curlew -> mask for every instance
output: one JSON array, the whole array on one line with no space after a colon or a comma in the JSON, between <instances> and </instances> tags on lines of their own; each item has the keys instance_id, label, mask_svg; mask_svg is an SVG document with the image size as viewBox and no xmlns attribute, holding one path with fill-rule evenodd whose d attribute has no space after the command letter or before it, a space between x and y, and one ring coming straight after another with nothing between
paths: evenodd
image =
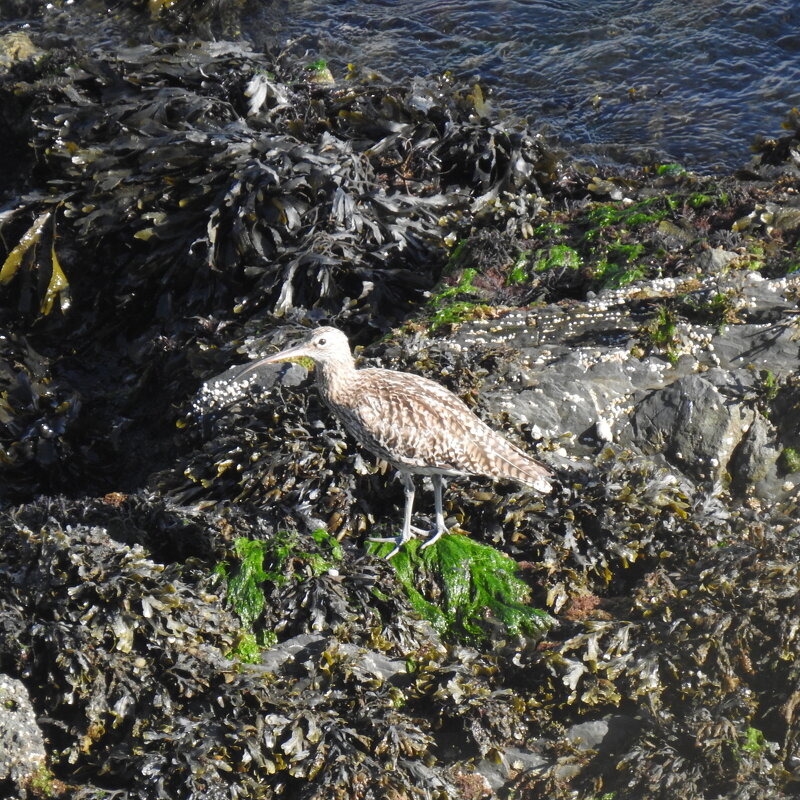
<instances>
[{"instance_id":1,"label":"curlew","mask_svg":"<svg viewBox=\"0 0 800 800\"><path fill-rule=\"evenodd\" d=\"M435 503L435 524L423 547L433 544L446 530L443 509L443 478L457 476L484 476L496 480L508 479L547 493L552 489L548 479L552 473L477 417L462 400L440 384L416 374L376 368L357 369L345 334L336 328L322 327L315 330L301 343L248 365L237 377L241 377L261 365L303 357L311 358L316 364L317 382L322 399L361 445L397 469L404 487L405 505L402 531L399 536L377 539L372 541L393 541L396 545L386 558L393 557L414 533L427 533L411 525L415 489L413 475L426 475L432 478Z\"/></svg>"}]
</instances>

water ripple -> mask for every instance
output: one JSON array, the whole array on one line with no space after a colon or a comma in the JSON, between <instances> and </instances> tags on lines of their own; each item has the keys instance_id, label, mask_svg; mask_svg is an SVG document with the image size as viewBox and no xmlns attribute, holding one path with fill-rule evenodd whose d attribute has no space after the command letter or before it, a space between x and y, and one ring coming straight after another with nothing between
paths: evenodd
<instances>
[{"instance_id":1,"label":"water ripple","mask_svg":"<svg viewBox=\"0 0 800 800\"><path fill-rule=\"evenodd\" d=\"M449 70L485 81L504 104L571 148L601 158L632 162L677 161L699 171L734 168L747 161L749 144L757 133L779 133L782 116L800 101L800 5L794 0L747 1L739 0L532 0L433 2L341 0L327 3L283 0L265 8L253 29L258 44L310 34L320 55L339 73L349 61L377 70L394 79Z\"/></svg>"}]
</instances>

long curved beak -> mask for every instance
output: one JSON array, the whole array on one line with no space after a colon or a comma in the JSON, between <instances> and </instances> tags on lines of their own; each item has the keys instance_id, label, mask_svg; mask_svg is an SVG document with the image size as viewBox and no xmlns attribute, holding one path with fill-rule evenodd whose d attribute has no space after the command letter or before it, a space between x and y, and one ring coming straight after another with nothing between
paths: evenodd
<instances>
[{"instance_id":1,"label":"long curved beak","mask_svg":"<svg viewBox=\"0 0 800 800\"><path fill-rule=\"evenodd\" d=\"M275 354L261 358L245 366L241 371L236 374L236 380L239 380L249 373L266 364L312 356L306 344L301 344L286 349Z\"/></svg>"}]
</instances>

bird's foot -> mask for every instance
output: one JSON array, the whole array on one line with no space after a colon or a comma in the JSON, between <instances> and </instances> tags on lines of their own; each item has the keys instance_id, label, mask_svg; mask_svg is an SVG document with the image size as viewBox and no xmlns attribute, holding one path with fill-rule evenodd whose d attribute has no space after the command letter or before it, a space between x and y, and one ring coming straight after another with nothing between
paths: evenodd
<instances>
[{"instance_id":1,"label":"bird's foot","mask_svg":"<svg viewBox=\"0 0 800 800\"><path fill-rule=\"evenodd\" d=\"M424 549L435 543L443 534L447 533L447 528L438 528L431 531L429 531L429 538L426 539L421 546L420 549Z\"/></svg>"},{"instance_id":2,"label":"bird's foot","mask_svg":"<svg viewBox=\"0 0 800 800\"><path fill-rule=\"evenodd\" d=\"M427 537L419 549L426 548L438 540L443 534L447 533L446 527L440 526L436 526L431 529L422 529L415 526L410 526L408 536L403 535L384 537L369 537L366 541L380 543L393 542L396 546L384 557L388 560L395 556L406 543L412 538L411 534Z\"/></svg>"},{"instance_id":3,"label":"bird's foot","mask_svg":"<svg viewBox=\"0 0 800 800\"><path fill-rule=\"evenodd\" d=\"M366 541L380 543L393 542L396 546L384 557L388 560L395 556L409 539L401 535L391 537L369 537Z\"/></svg>"}]
</instances>

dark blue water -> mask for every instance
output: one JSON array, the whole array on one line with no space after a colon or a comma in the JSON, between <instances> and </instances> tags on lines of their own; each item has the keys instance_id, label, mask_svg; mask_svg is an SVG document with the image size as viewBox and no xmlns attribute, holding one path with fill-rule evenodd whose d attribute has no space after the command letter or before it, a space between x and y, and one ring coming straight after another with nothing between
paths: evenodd
<instances>
[{"instance_id":1,"label":"dark blue water","mask_svg":"<svg viewBox=\"0 0 800 800\"><path fill-rule=\"evenodd\" d=\"M271 33L281 41L307 34L313 55L324 57L339 75L349 62L379 71L393 80L450 70L460 75L479 77L494 91L495 104L512 110L587 160L628 163L677 162L697 171L731 170L749 160L749 146L757 134L779 135L781 119L792 106L800 104L800 0L771 0L763 2L704 0L510 0L495 2L480 0L365 2L358 0L280 0L265 8L257 26L256 42Z\"/></svg>"}]
</instances>

